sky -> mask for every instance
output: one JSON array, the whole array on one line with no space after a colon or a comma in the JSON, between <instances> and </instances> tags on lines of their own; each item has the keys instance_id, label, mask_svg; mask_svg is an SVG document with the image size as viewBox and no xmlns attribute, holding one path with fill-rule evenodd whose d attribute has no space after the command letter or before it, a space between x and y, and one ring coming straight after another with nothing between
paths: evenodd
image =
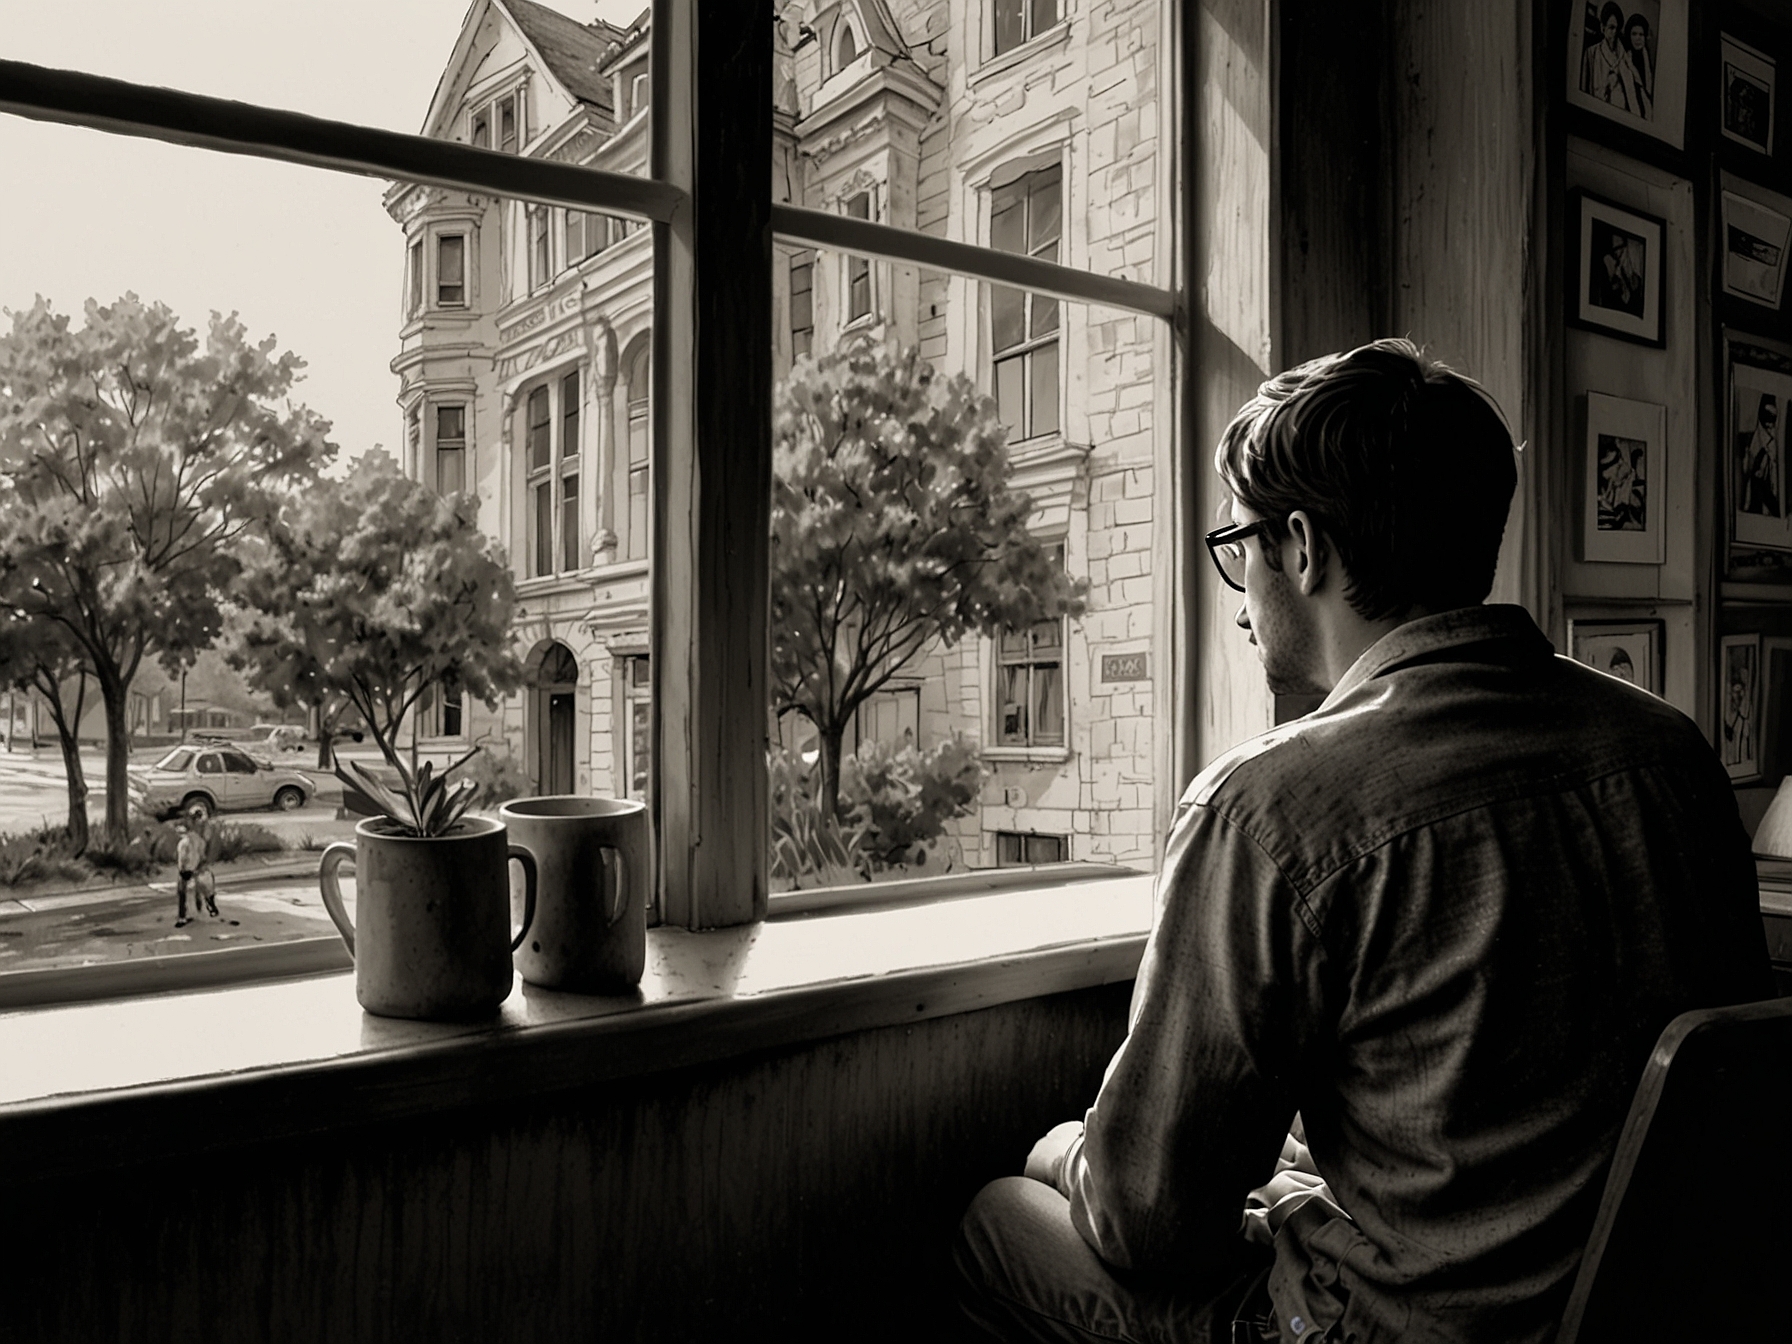
<instances>
[{"instance_id":1,"label":"sky","mask_svg":"<svg viewBox=\"0 0 1792 1344\"><path fill-rule=\"evenodd\" d=\"M39 294L77 318L89 296L108 303L127 291L164 303L202 332L211 311L237 312L255 339L271 334L309 365L293 396L331 420L344 457L398 441L397 381L387 366L396 350L403 267L403 235L381 206L381 181L0 116L0 155L9 189L0 210L0 309L26 309ZM410 132L418 131L469 5L463 0L0 0L0 58L95 73ZM631 22L648 0L543 0L573 18Z\"/></svg>"}]
</instances>

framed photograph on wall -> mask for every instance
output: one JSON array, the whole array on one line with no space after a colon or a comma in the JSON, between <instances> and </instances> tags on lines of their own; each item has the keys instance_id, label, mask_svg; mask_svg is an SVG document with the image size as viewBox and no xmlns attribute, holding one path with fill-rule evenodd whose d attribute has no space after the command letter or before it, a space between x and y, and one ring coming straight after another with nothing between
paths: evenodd
<instances>
[{"instance_id":1,"label":"framed photograph on wall","mask_svg":"<svg viewBox=\"0 0 1792 1344\"><path fill-rule=\"evenodd\" d=\"M1776 62L1772 57L1724 33L1721 37L1721 102L1720 123L1724 137L1767 155L1772 155L1776 93Z\"/></svg>"},{"instance_id":2,"label":"framed photograph on wall","mask_svg":"<svg viewBox=\"0 0 1792 1344\"><path fill-rule=\"evenodd\" d=\"M1718 686L1720 700L1718 746L1721 757L1732 782L1748 782L1760 778L1759 744L1761 636L1757 633L1726 635L1722 637Z\"/></svg>"},{"instance_id":3,"label":"framed photograph on wall","mask_svg":"<svg viewBox=\"0 0 1792 1344\"><path fill-rule=\"evenodd\" d=\"M1581 558L1587 561L1660 564L1665 557L1666 407L1590 391L1586 397L1586 456Z\"/></svg>"},{"instance_id":4,"label":"framed photograph on wall","mask_svg":"<svg viewBox=\"0 0 1792 1344\"><path fill-rule=\"evenodd\" d=\"M1733 338L1728 341L1729 391L1724 438L1731 464L1727 473L1733 523L1732 534L1735 544L1777 550L1792 550L1792 516L1787 509L1787 471L1784 451L1785 417L1792 408L1792 362L1769 349Z\"/></svg>"},{"instance_id":5,"label":"framed photograph on wall","mask_svg":"<svg viewBox=\"0 0 1792 1344\"><path fill-rule=\"evenodd\" d=\"M1788 244L1792 242L1792 200L1725 173L1721 195L1723 252L1722 279L1724 292L1778 310L1781 305L1788 260Z\"/></svg>"},{"instance_id":6,"label":"framed photograph on wall","mask_svg":"<svg viewBox=\"0 0 1792 1344\"><path fill-rule=\"evenodd\" d=\"M1663 261L1664 221L1577 190L1571 193L1571 237L1578 239L1574 252L1576 274L1570 288L1569 320L1578 326L1657 347L1665 346L1663 330Z\"/></svg>"},{"instance_id":7,"label":"framed photograph on wall","mask_svg":"<svg viewBox=\"0 0 1792 1344\"><path fill-rule=\"evenodd\" d=\"M1662 658L1665 636L1665 622L1659 619L1621 620L1596 619L1586 620L1571 619L1568 624L1571 657L1600 671L1630 682L1658 696L1664 693Z\"/></svg>"},{"instance_id":8,"label":"framed photograph on wall","mask_svg":"<svg viewBox=\"0 0 1792 1344\"><path fill-rule=\"evenodd\" d=\"M1567 72L1567 102L1661 140L1677 149L1683 147L1688 59L1688 0L1627 0L1622 6L1609 0L1570 0Z\"/></svg>"}]
</instances>

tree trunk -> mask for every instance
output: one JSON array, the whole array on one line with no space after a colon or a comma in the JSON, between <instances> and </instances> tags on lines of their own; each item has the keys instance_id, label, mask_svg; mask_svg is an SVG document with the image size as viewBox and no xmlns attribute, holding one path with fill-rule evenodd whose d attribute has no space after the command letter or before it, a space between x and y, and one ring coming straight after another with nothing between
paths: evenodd
<instances>
[{"instance_id":1,"label":"tree trunk","mask_svg":"<svg viewBox=\"0 0 1792 1344\"><path fill-rule=\"evenodd\" d=\"M821 769L819 800L822 818L838 820L841 759L844 723L832 723L825 727L818 725L820 749L819 762Z\"/></svg>"},{"instance_id":2,"label":"tree trunk","mask_svg":"<svg viewBox=\"0 0 1792 1344\"><path fill-rule=\"evenodd\" d=\"M52 670L39 667L38 680L50 707L64 761L68 808L66 824L72 855L78 857L84 853L90 841L87 807L88 788L79 752L79 723L85 708L86 672L79 672L79 687L72 719L63 708L60 685Z\"/></svg>"},{"instance_id":3,"label":"tree trunk","mask_svg":"<svg viewBox=\"0 0 1792 1344\"><path fill-rule=\"evenodd\" d=\"M97 672L105 712L107 741L106 746L106 830L109 841L120 847L129 840L129 740L126 714L128 703L128 684L114 672L102 669Z\"/></svg>"}]
</instances>

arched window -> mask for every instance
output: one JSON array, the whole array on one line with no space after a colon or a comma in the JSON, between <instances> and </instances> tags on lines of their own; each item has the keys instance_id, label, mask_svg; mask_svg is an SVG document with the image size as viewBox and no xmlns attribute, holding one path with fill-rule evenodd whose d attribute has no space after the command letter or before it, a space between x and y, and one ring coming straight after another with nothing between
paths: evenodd
<instances>
[{"instance_id":1,"label":"arched window","mask_svg":"<svg viewBox=\"0 0 1792 1344\"><path fill-rule=\"evenodd\" d=\"M838 27L835 55L835 71L837 72L853 62L860 53L856 35L851 24L843 20Z\"/></svg>"}]
</instances>

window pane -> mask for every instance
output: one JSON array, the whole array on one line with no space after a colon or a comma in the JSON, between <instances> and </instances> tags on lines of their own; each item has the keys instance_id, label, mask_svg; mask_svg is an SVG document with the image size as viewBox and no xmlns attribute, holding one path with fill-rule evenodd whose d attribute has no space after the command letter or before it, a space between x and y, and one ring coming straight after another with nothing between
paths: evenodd
<instances>
[{"instance_id":1,"label":"window pane","mask_svg":"<svg viewBox=\"0 0 1792 1344\"><path fill-rule=\"evenodd\" d=\"M498 135L498 148L503 152L515 152L518 144L518 122L516 98L507 97L500 100L497 105Z\"/></svg>"},{"instance_id":2,"label":"window pane","mask_svg":"<svg viewBox=\"0 0 1792 1344\"><path fill-rule=\"evenodd\" d=\"M580 384L579 375L576 370L562 377L560 390L562 428L559 451L562 461L571 460L576 462L580 454Z\"/></svg>"},{"instance_id":3,"label":"window pane","mask_svg":"<svg viewBox=\"0 0 1792 1344\"><path fill-rule=\"evenodd\" d=\"M1055 25L1058 20L1058 11L1060 0L1031 0L1031 34L1036 35Z\"/></svg>"},{"instance_id":4,"label":"window pane","mask_svg":"<svg viewBox=\"0 0 1792 1344\"><path fill-rule=\"evenodd\" d=\"M549 464L552 450L551 437L552 424L549 389L544 384L529 391L527 402L527 454L528 470L533 471L546 468Z\"/></svg>"},{"instance_id":5,"label":"window pane","mask_svg":"<svg viewBox=\"0 0 1792 1344\"><path fill-rule=\"evenodd\" d=\"M1006 350L1020 344L1026 337L1026 296L1020 291L1003 286L992 286L990 292L991 314L991 339L993 349L998 352Z\"/></svg>"},{"instance_id":6,"label":"window pane","mask_svg":"<svg viewBox=\"0 0 1792 1344\"><path fill-rule=\"evenodd\" d=\"M465 491L464 451L441 449L437 455L437 491L444 496Z\"/></svg>"},{"instance_id":7,"label":"window pane","mask_svg":"<svg viewBox=\"0 0 1792 1344\"><path fill-rule=\"evenodd\" d=\"M993 13L994 49L996 54L1003 53L1025 41L1023 0L990 0Z\"/></svg>"},{"instance_id":8,"label":"window pane","mask_svg":"<svg viewBox=\"0 0 1792 1344\"><path fill-rule=\"evenodd\" d=\"M443 405L437 407L437 436L438 444L453 440L465 440L465 407L460 405Z\"/></svg>"},{"instance_id":9,"label":"window pane","mask_svg":"<svg viewBox=\"0 0 1792 1344\"><path fill-rule=\"evenodd\" d=\"M546 575L554 572L553 531L553 491L551 481L545 481L533 488L534 500L534 575Z\"/></svg>"},{"instance_id":10,"label":"window pane","mask_svg":"<svg viewBox=\"0 0 1792 1344\"><path fill-rule=\"evenodd\" d=\"M772 518L770 769L774 890L1068 857L1153 867L1174 800L1166 775L1172 718L1152 692L1165 670L1152 655L1169 538L1153 526L1174 457L1167 378L1171 333L1159 321L882 262L888 297L876 328L848 328L839 292L843 255L823 249L815 257L813 364L779 354ZM1025 560L1015 574L987 573L954 546L993 516L992 499L1025 493L1000 544ZM1011 353L993 358L991 327L998 313L1056 315L1040 337L1010 325ZM928 614L945 590L964 602L965 626L951 630ZM959 411L943 413L945 380L964 376L978 391ZM964 481L972 496L949 509L931 500L941 482ZM996 460L972 465L965 446L993 435L1004 441ZM866 693L848 700L830 691L857 675ZM914 633L890 642L860 635L886 629ZM810 650L847 650L830 666ZM816 604L816 592L838 593L837 603Z\"/></svg>"},{"instance_id":11,"label":"window pane","mask_svg":"<svg viewBox=\"0 0 1792 1344\"><path fill-rule=\"evenodd\" d=\"M466 295L464 280L465 240L461 235L442 235L438 241L437 302L446 305L460 305L465 303Z\"/></svg>"},{"instance_id":12,"label":"window pane","mask_svg":"<svg viewBox=\"0 0 1792 1344\"><path fill-rule=\"evenodd\" d=\"M579 506L578 492L579 478L575 474L562 478L562 561L561 568L565 571L573 571L582 567L580 543Z\"/></svg>"}]
</instances>

